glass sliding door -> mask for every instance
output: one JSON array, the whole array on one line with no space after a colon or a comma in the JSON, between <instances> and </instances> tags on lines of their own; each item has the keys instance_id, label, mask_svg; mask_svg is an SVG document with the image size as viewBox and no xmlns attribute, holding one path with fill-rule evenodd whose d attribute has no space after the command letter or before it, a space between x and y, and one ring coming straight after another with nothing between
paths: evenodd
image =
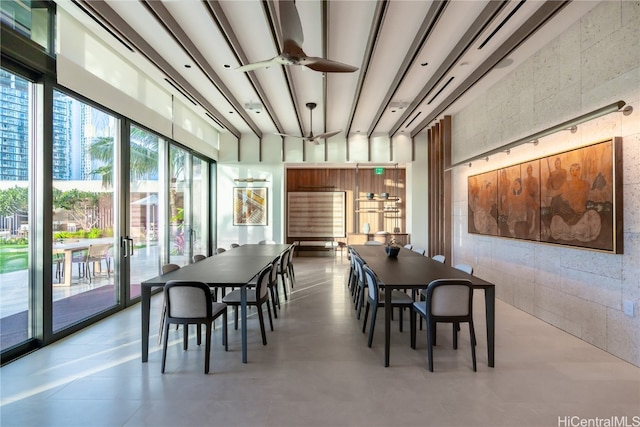
<instances>
[{"instance_id":1,"label":"glass sliding door","mask_svg":"<svg viewBox=\"0 0 640 427\"><path fill-rule=\"evenodd\" d=\"M52 220L53 236L52 258L54 271L52 287L53 309L53 329L54 333L117 305L119 298L119 287L115 280L114 270L117 266L118 253L117 228L115 202L119 196L117 178L113 165L120 164L116 154L119 141L119 121L112 116L60 91L53 90L53 165L52 172L53 194Z\"/></svg>"},{"instance_id":2,"label":"glass sliding door","mask_svg":"<svg viewBox=\"0 0 640 427\"><path fill-rule=\"evenodd\" d=\"M4 69L0 69L0 135L0 226L0 352L33 338L32 318L34 308L30 302L31 284L33 279L31 275L32 269L29 257L33 236L29 231L32 223L29 208L29 200L33 197L34 188L30 174L32 136L33 132L33 118L31 114L35 102L33 84L25 79Z\"/></svg>"},{"instance_id":3,"label":"glass sliding door","mask_svg":"<svg viewBox=\"0 0 640 427\"><path fill-rule=\"evenodd\" d=\"M161 249L159 236L166 223L161 208L161 204L163 189L160 185L159 176L161 172L159 160L159 149L162 145L162 139L156 135L135 126L131 126L129 164L130 175L129 194L129 231L128 235L132 240L133 247L128 256L129 260L130 280L130 298L140 297L140 283L159 274L161 255Z\"/></svg>"},{"instance_id":4,"label":"glass sliding door","mask_svg":"<svg viewBox=\"0 0 640 427\"><path fill-rule=\"evenodd\" d=\"M209 162L194 156L192 164L192 208L191 206L192 217L191 221L193 233L191 234L192 238L193 254L209 255L210 215L210 183Z\"/></svg>"},{"instance_id":5,"label":"glass sliding door","mask_svg":"<svg viewBox=\"0 0 640 427\"><path fill-rule=\"evenodd\" d=\"M190 160L190 155L186 150L170 144L169 149L169 248L169 262L183 266L190 263L193 252L191 244L192 240L192 231L190 221L190 205L191 199L190 186L190 172L189 168Z\"/></svg>"}]
</instances>

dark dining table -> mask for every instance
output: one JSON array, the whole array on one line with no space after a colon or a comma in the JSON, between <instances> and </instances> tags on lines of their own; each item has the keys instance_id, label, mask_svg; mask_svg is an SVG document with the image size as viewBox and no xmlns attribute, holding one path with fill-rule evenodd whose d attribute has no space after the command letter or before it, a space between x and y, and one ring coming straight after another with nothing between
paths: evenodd
<instances>
[{"instance_id":1,"label":"dark dining table","mask_svg":"<svg viewBox=\"0 0 640 427\"><path fill-rule=\"evenodd\" d=\"M205 283L212 287L236 287L241 289L242 362L247 363L247 298L246 286L264 267L273 261L276 257L291 245L285 244L266 245L252 244L247 244L183 267L174 271L146 280L141 285L142 362L148 362L149 343L150 303L152 288L157 287L162 287L171 280L182 280L197 281Z\"/></svg>"},{"instance_id":2,"label":"dark dining table","mask_svg":"<svg viewBox=\"0 0 640 427\"><path fill-rule=\"evenodd\" d=\"M494 367L495 331L495 285L477 277L436 261L407 249L401 249L397 257L388 257L383 246L351 245L356 252L376 274L384 286L385 298L385 357L384 366L389 367L390 352L391 304L392 289L409 289L413 290L424 289L431 281L439 279L466 279L471 281L474 289L480 289L484 290L487 342L488 366ZM415 349L415 341L411 344Z\"/></svg>"}]
</instances>

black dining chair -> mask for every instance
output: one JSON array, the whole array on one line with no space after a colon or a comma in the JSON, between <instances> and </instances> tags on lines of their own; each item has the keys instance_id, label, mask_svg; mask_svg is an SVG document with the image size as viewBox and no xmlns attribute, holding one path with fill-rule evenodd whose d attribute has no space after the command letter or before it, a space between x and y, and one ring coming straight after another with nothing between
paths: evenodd
<instances>
[{"instance_id":1,"label":"black dining chair","mask_svg":"<svg viewBox=\"0 0 640 427\"><path fill-rule=\"evenodd\" d=\"M372 347L373 337L378 308L383 308L385 305L385 297L384 292L380 290L378 279L374 272L366 264L362 268L368 291L368 299L366 305L362 332L365 334L368 314L371 307L371 320L368 339L368 347ZM399 313L399 327L401 333L403 330L403 309L407 308L412 310L414 300L406 293L398 290L392 290L391 306L394 307L400 308ZM415 336L415 317L410 313L410 338L412 343Z\"/></svg>"},{"instance_id":2,"label":"black dining chair","mask_svg":"<svg viewBox=\"0 0 640 427\"><path fill-rule=\"evenodd\" d=\"M210 287L206 283L191 281L168 281L164 288L164 293L166 305L166 311L163 332L164 341L161 373L165 372L169 328L169 324L183 325L184 329L183 340L183 350L188 350L188 325L195 324L199 332L202 325L205 325L205 359L204 374L209 373L212 325L218 317L223 316L223 325L222 340L226 352L228 348L227 331L227 304L213 302ZM201 344L200 332L198 333L198 345Z\"/></svg>"},{"instance_id":3,"label":"black dining chair","mask_svg":"<svg viewBox=\"0 0 640 427\"><path fill-rule=\"evenodd\" d=\"M458 337L456 326L462 323L469 323L469 330L473 368L476 372L476 356L475 352L476 340L473 321L473 289L472 284L469 280L461 279L440 279L430 282L426 290L420 291L426 296L426 300L413 303L414 311L426 320L428 363L429 371L433 372L433 348L436 344L436 323L453 323L453 348L458 349Z\"/></svg>"},{"instance_id":4,"label":"black dining chair","mask_svg":"<svg viewBox=\"0 0 640 427\"><path fill-rule=\"evenodd\" d=\"M247 306L256 306L261 332L263 345L267 344L262 305L267 305L270 328L273 332L273 323L271 311L271 305L269 295L269 284L271 269L274 268L273 264L269 264L261 270L255 283L251 288L246 289L247 295ZM223 297L222 302L235 308L235 319L234 328L238 329L238 313L241 303L241 289L235 289Z\"/></svg>"}]
</instances>

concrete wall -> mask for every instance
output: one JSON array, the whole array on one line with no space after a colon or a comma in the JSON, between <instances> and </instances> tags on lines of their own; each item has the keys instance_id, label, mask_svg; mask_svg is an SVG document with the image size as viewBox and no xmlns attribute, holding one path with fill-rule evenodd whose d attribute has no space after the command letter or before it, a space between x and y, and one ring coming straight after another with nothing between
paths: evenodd
<instances>
[{"instance_id":1,"label":"concrete wall","mask_svg":"<svg viewBox=\"0 0 640 427\"><path fill-rule=\"evenodd\" d=\"M541 139L537 147L527 144L511 150L511 154L495 154L487 161L474 162L472 167L462 166L454 169L453 179L454 221L454 263L463 262L473 265L477 275L495 283L500 299L631 363L640 366L640 49L640 1L605 1L530 58L500 82L453 117L453 146L454 163L620 100L634 107L632 115L613 113L578 126L576 134L564 131ZM620 255L493 237L467 234L467 176L593 143L614 136L623 137L624 254ZM634 316L623 314L624 302L634 305Z\"/></svg>"}]
</instances>

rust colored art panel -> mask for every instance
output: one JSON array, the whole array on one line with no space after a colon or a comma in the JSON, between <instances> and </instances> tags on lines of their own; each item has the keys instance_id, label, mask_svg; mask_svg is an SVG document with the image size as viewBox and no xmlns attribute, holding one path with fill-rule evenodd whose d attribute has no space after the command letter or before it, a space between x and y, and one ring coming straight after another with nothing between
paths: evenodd
<instances>
[{"instance_id":1,"label":"rust colored art panel","mask_svg":"<svg viewBox=\"0 0 640 427\"><path fill-rule=\"evenodd\" d=\"M498 204L497 181L497 170L485 173L468 177L468 232L471 233L498 236Z\"/></svg>"},{"instance_id":2,"label":"rust colored art panel","mask_svg":"<svg viewBox=\"0 0 640 427\"><path fill-rule=\"evenodd\" d=\"M539 159L505 168L498 171L498 227L500 236L540 241L540 180Z\"/></svg>"},{"instance_id":3,"label":"rust colored art panel","mask_svg":"<svg viewBox=\"0 0 640 427\"><path fill-rule=\"evenodd\" d=\"M609 140L585 147L557 154L541 159L541 241L575 246L618 253L622 253L621 236L622 217L621 206L621 144L618 140Z\"/></svg>"}]
</instances>

